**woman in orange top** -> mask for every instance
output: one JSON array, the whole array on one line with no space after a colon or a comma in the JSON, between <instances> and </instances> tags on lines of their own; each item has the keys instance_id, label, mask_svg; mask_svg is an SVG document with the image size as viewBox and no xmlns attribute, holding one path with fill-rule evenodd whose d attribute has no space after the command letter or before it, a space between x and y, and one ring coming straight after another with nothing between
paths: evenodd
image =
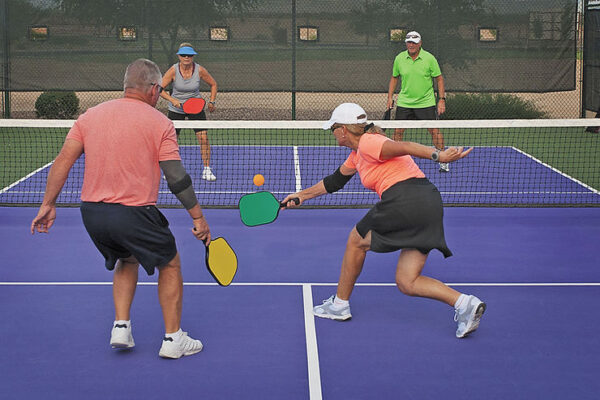
<instances>
[{"instance_id":1,"label":"woman in orange top","mask_svg":"<svg viewBox=\"0 0 600 400\"><path fill-rule=\"evenodd\" d=\"M368 124L365 111L357 104L345 103L337 107L323 129L331 129L339 145L349 147L352 151L346 161L332 174L311 187L286 197L287 207L295 207L292 198L298 197L301 205L306 200L341 189L357 171L365 187L378 193L381 199L353 228L348 238L336 294L312 309L315 316L337 320L346 320L351 318L349 299L357 279L362 270L367 251L386 252L401 250L396 271L396 282L399 289L407 295L425 297L441 301L455 307L455 319L458 323L456 337L463 337L476 330L486 305L476 297L462 294L437 280L421 275L429 252L437 248L446 258L452 255L445 242L443 223L443 207L441 197L436 187L430 183L411 157L415 156L439 162L452 162L467 156L472 149L465 150L461 147L450 147L443 151L413 142L397 142L387 138L379 127Z\"/></svg>"}]
</instances>

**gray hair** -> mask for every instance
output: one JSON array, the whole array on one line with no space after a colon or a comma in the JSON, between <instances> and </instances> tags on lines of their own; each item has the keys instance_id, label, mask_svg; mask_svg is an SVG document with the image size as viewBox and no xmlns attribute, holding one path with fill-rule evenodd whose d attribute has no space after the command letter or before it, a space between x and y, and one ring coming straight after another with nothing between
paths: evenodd
<instances>
[{"instance_id":1,"label":"gray hair","mask_svg":"<svg viewBox=\"0 0 600 400\"><path fill-rule=\"evenodd\" d=\"M162 75L158 66L151 60L140 58L129 64L126 70L124 78L124 89L131 88L140 89L144 91L147 91L151 85L158 83L159 85L162 80Z\"/></svg>"}]
</instances>

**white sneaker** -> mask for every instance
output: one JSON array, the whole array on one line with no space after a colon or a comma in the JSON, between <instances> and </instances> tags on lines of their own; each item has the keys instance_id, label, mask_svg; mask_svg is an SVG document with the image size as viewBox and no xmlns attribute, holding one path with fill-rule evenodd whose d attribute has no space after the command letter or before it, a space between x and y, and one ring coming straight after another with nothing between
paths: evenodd
<instances>
[{"instance_id":1,"label":"white sneaker","mask_svg":"<svg viewBox=\"0 0 600 400\"><path fill-rule=\"evenodd\" d=\"M469 296L467 306L463 312L456 310L454 319L458 324L456 334L456 338L462 338L475 331L478 327L482 316L486 309L486 304L476 297L471 295Z\"/></svg>"},{"instance_id":2,"label":"white sneaker","mask_svg":"<svg viewBox=\"0 0 600 400\"><path fill-rule=\"evenodd\" d=\"M129 348L133 348L135 345L134 340L132 336L131 324L120 324L114 323L111 333L110 345L114 348L122 349Z\"/></svg>"},{"instance_id":3,"label":"white sneaker","mask_svg":"<svg viewBox=\"0 0 600 400\"><path fill-rule=\"evenodd\" d=\"M439 171L442 172L449 172L449 163L439 163Z\"/></svg>"},{"instance_id":4,"label":"white sneaker","mask_svg":"<svg viewBox=\"0 0 600 400\"><path fill-rule=\"evenodd\" d=\"M323 304L320 305L313 308L313 314L318 317L331 319L340 321L349 320L352 316L350 310L349 304L339 309L333 307L334 303L334 294L331 297L323 301Z\"/></svg>"},{"instance_id":5,"label":"white sneaker","mask_svg":"<svg viewBox=\"0 0 600 400\"><path fill-rule=\"evenodd\" d=\"M202 179L209 181L214 181L216 180L216 176L213 173L210 167L206 167L206 165L203 169L202 175Z\"/></svg>"},{"instance_id":6,"label":"white sneaker","mask_svg":"<svg viewBox=\"0 0 600 400\"><path fill-rule=\"evenodd\" d=\"M178 341L176 341L172 338L164 336L162 344L159 352L159 356L165 358L177 359L183 356L192 355L198 353L203 349L203 345L200 340L193 339L187 335L187 332L183 332Z\"/></svg>"}]
</instances>

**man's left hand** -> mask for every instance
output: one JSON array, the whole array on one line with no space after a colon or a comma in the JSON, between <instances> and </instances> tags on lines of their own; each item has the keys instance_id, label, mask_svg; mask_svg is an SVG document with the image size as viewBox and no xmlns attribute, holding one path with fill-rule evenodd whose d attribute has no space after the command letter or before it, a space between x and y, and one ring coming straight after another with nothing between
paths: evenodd
<instances>
[{"instance_id":1,"label":"man's left hand","mask_svg":"<svg viewBox=\"0 0 600 400\"><path fill-rule=\"evenodd\" d=\"M442 115L446 110L446 102L443 98L438 101L437 108L438 115Z\"/></svg>"},{"instance_id":2,"label":"man's left hand","mask_svg":"<svg viewBox=\"0 0 600 400\"><path fill-rule=\"evenodd\" d=\"M47 233L53 224L56 218L56 207L54 206L42 205L39 210L37 215L32 222L31 227L31 234L35 234L36 228L38 233Z\"/></svg>"}]
</instances>

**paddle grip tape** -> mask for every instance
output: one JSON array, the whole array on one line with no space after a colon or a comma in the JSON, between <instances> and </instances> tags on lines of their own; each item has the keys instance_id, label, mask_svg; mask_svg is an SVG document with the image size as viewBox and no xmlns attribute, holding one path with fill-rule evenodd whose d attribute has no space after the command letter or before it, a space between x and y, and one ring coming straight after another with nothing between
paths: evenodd
<instances>
[{"instance_id":1,"label":"paddle grip tape","mask_svg":"<svg viewBox=\"0 0 600 400\"><path fill-rule=\"evenodd\" d=\"M342 175L339 167L334 173L324 178L323 177L323 181L325 188L328 193L333 193L343 188L346 184L352 177L354 175Z\"/></svg>"}]
</instances>

